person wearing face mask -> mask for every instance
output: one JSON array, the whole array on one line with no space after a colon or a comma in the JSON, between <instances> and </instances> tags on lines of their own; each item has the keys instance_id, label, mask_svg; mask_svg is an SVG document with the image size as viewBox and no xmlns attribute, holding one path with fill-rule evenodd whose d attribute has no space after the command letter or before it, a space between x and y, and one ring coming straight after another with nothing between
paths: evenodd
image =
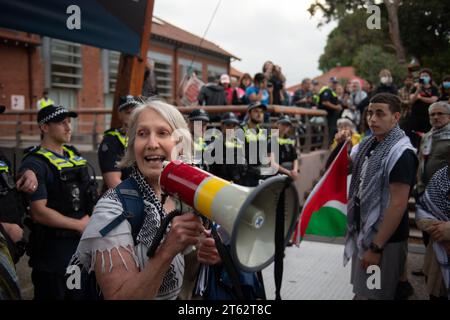
<instances>
[{"instance_id":1,"label":"person wearing face mask","mask_svg":"<svg viewBox=\"0 0 450 320\"><path fill-rule=\"evenodd\" d=\"M438 100L441 101L445 101L449 103L450 103L450 75L446 75L442 80L441 89L441 94Z\"/></svg>"},{"instance_id":2,"label":"person wearing face mask","mask_svg":"<svg viewBox=\"0 0 450 320\"><path fill-rule=\"evenodd\" d=\"M411 98L411 110L408 136L409 136L414 147L418 147L420 143L420 134L428 132L431 128L429 120L428 109L430 105L438 100L439 92L432 79L432 73L430 69L422 69L419 74L419 81L415 84L411 91L410 100Z\"/></svg>"},{"instance_id":3,"label":"person wearing face mask","mask_svg":"<svg viewBox=\"0 0 450 320\"><path fill-rule=\"evenodd\" d=\"M398 92L398 91L396 87L393 83L393 78L390 71L387 69L382 69L379 74L380 82L380 83L377 87L374 94L375 95L379 93L391 93L397 96Z\"/></svg>"}]
</instances>

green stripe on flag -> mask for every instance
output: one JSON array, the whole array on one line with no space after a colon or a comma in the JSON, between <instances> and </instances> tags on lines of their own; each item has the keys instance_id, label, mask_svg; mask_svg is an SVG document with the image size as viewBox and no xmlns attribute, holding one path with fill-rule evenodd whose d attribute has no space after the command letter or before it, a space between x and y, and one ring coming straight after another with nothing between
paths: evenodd
<instances>
[{"instance_id":1,"label":"green stripe on flag","mask_svg":"<svg viewBox=\"0 0 450 320\"><path fill-rule=\"evenodd\" d=\"M342 212L337 209L330 207L323 207L317 211L313 213L310 219L306 232L306 234L310 234L329 237L336 237L345 236L346 231L347 217Z\"/></svg>"}]
</instances>

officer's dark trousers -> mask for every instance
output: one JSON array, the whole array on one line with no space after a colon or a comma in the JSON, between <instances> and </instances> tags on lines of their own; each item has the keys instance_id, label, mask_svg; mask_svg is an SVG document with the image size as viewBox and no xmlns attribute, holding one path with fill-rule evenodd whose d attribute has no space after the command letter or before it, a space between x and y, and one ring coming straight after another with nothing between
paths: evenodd
<instances>
[{"instance_id":1,"label":"officer's dark trousers","mask_svg":"<svg viewBox=\"0 0 450 320\"><path fill-rule=\"evenodd\" d=\"M34 287L34 300L63 300L65 295L66 281L63 275L56 273L52 273L33 269L31 276Z\"/></svg>"}]
</instances>

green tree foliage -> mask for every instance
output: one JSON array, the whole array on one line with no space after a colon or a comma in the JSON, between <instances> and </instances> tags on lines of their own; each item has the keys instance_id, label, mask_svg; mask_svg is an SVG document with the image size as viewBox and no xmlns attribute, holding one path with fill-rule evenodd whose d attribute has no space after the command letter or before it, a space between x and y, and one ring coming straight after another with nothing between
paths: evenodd
<instances>
[{"instance_id":1,"label":"green tree foliage","mask_svg":"<svg viewBox=\"0 0 450 320\"><path fill-rule=\"evenodd\" d=\"M444 74L450 74L450 1L430 0L426 1L414 0L404 0L399 12L400 27L400 31L403 43L409 54L419 59L422 66L432 68L435 79L439 82Z\"/></svg>"},{"instance_id":2,"label":"green tree foliage","mask_svg":"<svg viewBox=\"0 0 450 320\"><path fill-rule=\"evenodd\" d=\"M333 30L329 37L325 51L319 61L319 69L325 71L337 65L354 65L355 59L359 54L355 48L360 48L368 44L373 44L379 46L383 52L390 54L395 52L389 33L389 27L386 9L381 0L366 1L362 0L315 0L308 11L313 15L321 13L323 17L321 24L336 20L340 21L337 27ZM439 80L445 74L450 73L450 1L434 0L403 0L398 10L398 17L400 28L400 37L408 59L416 57L423 67L428 67L433 69L435 79ZM368 30L365 26L364 16L366 3L376 4L380 6L382 13L381 31L373 30ZM354 24L354 29L348 26Z\"/></svg>"},{"instance_id":3,"label":"green tree foliage","mask_svg":"<svg viewBox=\"0 0 450 320\"><path fill-rule=\"evenodd\" d=\"M407 72L406 68L398 63L394 53L389 53L384 50L379 45L368 44L361 47L353 60L353 65L357 72L357 74L375 84L379 83L378 75L380 70L385 68L390 70L393 77L394 83L400 87Z\"/></svg>"},{"instance_id":4,"label":"green tree foliage","mask_svg":"<svg viewBox=\"0 0 450 320\"><path fill-rule=\"evenodd\" d=\"M366 22L368 15L365 10L358 10L352 14L344 16L339 22L338 26L329 34L325 51L321 56L319 60L319 69L325 72L338 65L343 66L352 66L354 58L361 47L365 44L373 44L382 47L388 52L394 52L386 45L386 41L389 37L386 29L378 30L370 30L366 28ZM387 24L385 17L381 24Z\"/></svg>"}]
</instances>

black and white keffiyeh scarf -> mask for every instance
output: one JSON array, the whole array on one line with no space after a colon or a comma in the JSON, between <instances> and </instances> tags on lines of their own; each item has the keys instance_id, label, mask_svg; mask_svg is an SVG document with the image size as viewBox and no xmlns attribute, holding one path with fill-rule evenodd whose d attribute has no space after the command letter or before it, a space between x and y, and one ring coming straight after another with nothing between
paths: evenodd
<instances>
[{"instance_id":1,"label":"black and white keffiyeh scarf","mask_svg":"<svg viewBox=\"0 0 450 320\"><path fill-rule=\"evenodd\" d=\"M428 184L424 194L419 200L418 207L434 216L436 220L445 221L450 221L450 204L449 195L450 189L449 166L447 165L436 172L431 179Z\"/></svg>"},{"instance_id":2,"label":"black and white keffiyeh scarf","mask_svg":"<svg viewBox=\"0 0 450 320\"><path fill-rule=\"evenodd\" d=\"M381 168L393 146L399 142L405 135L404 131L397 125L390 132L371 152L370 158L368 152L377 139L372 136L361 142L360 146L353 165L352 178L349 191L349 195L348 216L353 218L354 206L354 199L357 195L361 204L361 218L364 222L364 215L368 213L373 206L379 204L381 200L381 193L382 181L384 172Z\"/></svg>"},{"instance_id":3,"label":"black and white keffiyeh scarf","mask_svg":"<svg viewBox=\"0 0 450 320\"><path fill-rule=\"evenodd\" d=\"M350 184L347 210L347 219L348 223L344 256L344 265L348 262L357 248L359 256L367 249L370 243L373 230L383 213L384 208L388 206L389 196L385 194L388 190L386 184L386 177L404 150L409 149L415 150L403 131L397 124L383 140L374 146L377 139L373 136L367 138L360 143L357 153L353 162L352 179ZM356 198L359 198L360 208L360 232L357 232L359 226L356 226L355 212Z\"/></svg>"},{"instance_id":4,"label":"black and white keffiyeh scarf","mask_svg":"<svg viewBox=\"0 0 450 320\"><path fill-rule=\"evenodd\" d=\"M433 142L435 142L445 140L450 140L450 123L445 126L441 128L437 129L434 128L426 134L424 135L423 140L420 147L421 151L421 153L425 156L429 155L431 153Z\"/></svg>"},{"instance_id":5,"label":"black and white keffiyeh scarf","mask_svg":"<svg viewBox=\"0 0 450 320\"><path fill-rule=\"evenodd\" d=\"M165 214L164 210L163 205L156 195L152 187L148 184L143 175L136 167L133 166L131 176L137 183L139 191L143 198L144 203L145 217L142 227L137 237L136 241L143 244L148 248L150 247L154 237L156 234L161 224L161 220L163 219Z\"/></svg>"},{"instance_id":6,"label":"black and white keffiyeh scarf","mask_svg":"<svg viewBox=\"0 0 450 320\"><path fill-rule=\"evenodd\" d=\"M148 184L143 175L136 167L133 167L131 176L137 183L139 191L143 198L144 204L145 216L143 224L135 242L142 244L148 249L151 245L165 215L163 204L156 195L152 187ZM179 288L180 284L177 274L175 263L173 262L166 273L160 288L158 294L163 296L169 294L178 288ZM170 228L169 224L168 231Z\"/></svg>"},{"instance_id":7,"label":"black and white keffiyeh scarf","mask_svg":"<svg viewBox=\"0 0 450 320\"><path fill-rule=\"evenodd\" d=\"M416 218L417 221L427 219L450 222L450 187L449 166L447 165L436 172L432 177L423 195L419 200L417 205ZM450 299L450 271L449 256L444 248L438 243L434 241L433 248L437 260L441 268L443 279L448 291L448 296Z\"/></svg>"}]
</instances>

